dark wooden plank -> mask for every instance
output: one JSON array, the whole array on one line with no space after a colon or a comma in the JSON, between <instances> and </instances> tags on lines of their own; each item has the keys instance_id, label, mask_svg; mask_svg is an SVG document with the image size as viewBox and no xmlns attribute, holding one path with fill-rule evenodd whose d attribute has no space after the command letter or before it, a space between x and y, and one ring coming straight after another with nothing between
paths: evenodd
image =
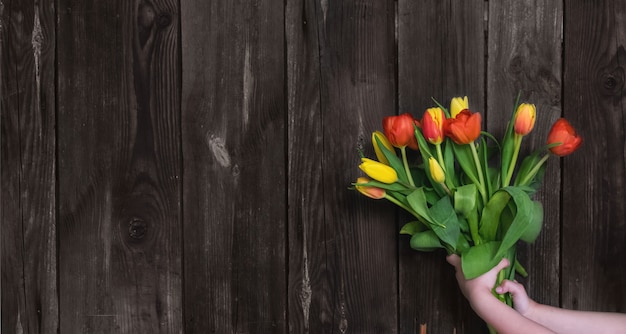
<instances>
[{"instance_id":1,"label":"dark wooden plank","mask_svg":"<svg viewBox=\"0 0 626 334\"><path fill-rule=\"evenodd\" d=\"M58 119L59 235L60 333L177 333L183 331L182 298L180 179L179 67L178 10L176 1L68 1L58 3Z\"/></svg>"},{"instance_id":2,"label":"dark wooden plank","mask_svg":"<svg viewBox=\"0 0 626 334\"><path fill-rule=\"evenodd\" d=\"M561 114L562 19L563 15L562 1L489 1L488 69L487 128L500 139L513 112L516 95L521 92L521 101L535 104L537 112L534 130L523 140L520 158L544 145L551 125ZM559 275L560 243L560 199L561 189L559 159L553 156L548 162L543 187L533 198L543 204L544 212L544 220L543 229L538 239L531 245L521 242L518 247L518 254L522 263L529 272L529 278L520 281L524 283L530 296L539 302L558 306L560 279Z\"/></svg>"},{"instance_id":3,"label":"dark wooden plank","mask_svg":"<svg viewBox=\"0 0 626 334\"><path fill-rule=\"evenodd\" d=\"M183 94L182 119L184 168L185 312L187 331L191 333L286 333L286 246L285 135L284 28L283 3L274 1L224 1L185 1L182 8L183 66Z\"/></svg>"},{"instance_id":4,"label":"dark wooden plank","mask_svg":"<svg viewBox=\"0 0 626 334\"><path fill-rule=\"evenodd\" d=\"M396 257L397 231L393 218L392 206L387 203L375 203L347 188L361 173L357 167L359 163L358 148L373 156L370 142L371 132L380 128L383 116L395 114L395 70L394 21L395 9L393 1L288 1L286 16L288 55L289 147L289 197L289 329L295 333L373 332L392 333L397 332L397 270Z\"/></svg>"},{"instance_id":5,"label":"dark wooden plank","mask_svg":"<svg viewBox=\"0 0 626 334\"><path fill-rule=\"evenodd\" d=\"M55 36L54 3L50 1L10 1L0 5L0 112L1 140L0 177L2 193L0 210L1 224L1 294L2 298L1 331L7 333L56 333L58 326L57 262L56 250L55 165L55 94L54 86Z\"/></svg>"},{"instance_id":6,"label":"dark wooden plank","mask_svg":"<svg viewBox=\"0 0 626 334\"><path fill-rule=\"evenodd\" d=\"M624 64L626 60L626 1L565 1L566 12L564 46L565 55L564 78L564 113L585 140L580 151L564 160L563 186L562 307L585 310L626 312L626 286L624 278L626 274L626 199L626 141L624 135L626 131L624 73Z\"/></svg>"},{"instance_id":7,"label":"dark wooden plank","mask_svg":"<svg viewBox=\"0 0 626 334\"><path fill-rule=\"evenodd\" d=\"M399 112L410 112L417 118L421 118L425 110L434 105L431 96L447 106L452 97L467 95L470 101L470 109L483 112L485 92L485 46L484 1L428 1L424 2L398 1L398 70ZM400 313L399 326L402 333L418 333L421 324L427 324L429 333L476 332L484 327L483 322L471 310L458 289L452 268L445 260L445 252L419 253L409 248L409 239L404 237L400 239ZM401 216L400 226L410 220L407 216Z\"/></svg>"}]
</instances>

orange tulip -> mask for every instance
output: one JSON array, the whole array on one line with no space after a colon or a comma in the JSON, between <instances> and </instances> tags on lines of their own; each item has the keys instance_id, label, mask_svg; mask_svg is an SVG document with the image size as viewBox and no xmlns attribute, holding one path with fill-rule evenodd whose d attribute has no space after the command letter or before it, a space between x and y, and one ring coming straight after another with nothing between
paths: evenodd
<instances>
[{"instance_id":1,"label":"orange tulip","mask_svg":"<svg viewBox=\"0 0 626 334\"><path fill-rule=\"evenodd\" d=\"M480 136L481 126L481 115L478 113L473 113L468 110L463 110L454 118L448 118L444 124L444 131L445 135L451 138L456 144L468 144L473 142Z\"/></svg>"},{"instance_id":2,"label":"orange tulip","mask_svg":"<svg viewBox=\"0 0 626 334\"><path fill-rule=\"evenodd\" d=\"M554 154L561 157L572 153L582 145L582 138L578 136L575 130L566 119L560 117L553 125L548 135L547 144L562 143L549 149Z\"/></svg>"},{"instance_id":3,"label":"orange tulip","mask_svg":"<svg viewBox=\"0 0 626 334\"><path fill-rule=\"evenodd\" d=\"M366 186L356 185L357 184L367 183L371 181L368 178L364 177L358 177L355 186L356 189L362 194L373 199L380 199L384 198L386 193L384 189L376 187L370 186Z\"/></svg>"},{"instance_id":4,"label":"orange tulip","mask_svg":"<svg viewBox=\"0 0 626 334\"><path fill-rule=\"evenodd\" d=\"M522 103L517 109L514 119L514 130L516 134L523 136L527 135L533 128L535 123L536 115L536 107L532 104Z\"/></svg>"},{"instance_id":5,"label":"orange tulip","mask_svg":"<svg viewBox=\"0 0 626 334\"><path fill-rule=\"evenodd\" d=\"M397 116L391 116L383 118L383 127L385 135L391 144L396 147L402 148L407 146L414 150L418 150L418 146L414 131L414 124L417 124L413 117L408 112Z\"/></svg>"},{"instance_id":6,"label":"orange tulip","mask_svg":"<svg viewBox=\"0 0 626 334\"><path fill-rule=\"evenodd\" d=\"M424 136L426 140L432 144L440 144L443 140L444 136L443 129L443 125L445 121L445 117L444 113L442 109L437 107L438 108L431 108L427 109L423 116L421 124L422 131Z\"/></svg>"}]
</instances>

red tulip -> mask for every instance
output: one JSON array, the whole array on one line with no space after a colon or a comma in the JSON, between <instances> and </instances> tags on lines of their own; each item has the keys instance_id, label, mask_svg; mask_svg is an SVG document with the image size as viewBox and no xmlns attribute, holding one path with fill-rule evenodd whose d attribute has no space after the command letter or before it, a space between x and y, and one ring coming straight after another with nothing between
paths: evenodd
<instances>
[{"instance_id":1,"label":"red tulip","mask_svg":"<svg viewBox=\"0 0 626 334\"><path fill-rule=\"evenodd\" d=\"M407 146L414 150L418 149L417 141L414 132L414 124L417 124L413 117L408 112L397 116L391 116L383 118L383 129L386 137L392 145L398 148L402 148Z\"/></svg>"},{"instance_id":2,"label":"red tulip","mask_svg":"<svg viewBox=\"0 0 626 334\"><path fill-rule=\"evenodd\" d=\"M444 124L444 131L445 135L451 138L456 144L468 144L473 142L480 136L481 126L481 115L478 113L473 113L466 109L462 111L454 118L448 118Z\"/></svg>"},{"instance_id":3,"label":"red tulip","mask_svg":"<svg viewBox=\"0 0 626 334\"><path fill-rule=\"evenodd\" d=\"M566 119L560 117L553 125L548 135L547 144L562 143L549 149L554 154L561 157L573 153L582 143L582 138L578 136L575 130Z\"/></svg>"},{"instance_id":4,"label":"red tulip","mask_svg":"<svg viewBox=\"0 0 626 334\"><path fill-rule=\"evenodd\" d=\"M422 131L424 136L426 140L432 144L440 144L443 140L444 136L443 129L443 125L445 121L445 117L444 113L442 109L437 107L438 108L431 108L427 109L423 116L421 124Z\"/></svg>"}]
</instances>

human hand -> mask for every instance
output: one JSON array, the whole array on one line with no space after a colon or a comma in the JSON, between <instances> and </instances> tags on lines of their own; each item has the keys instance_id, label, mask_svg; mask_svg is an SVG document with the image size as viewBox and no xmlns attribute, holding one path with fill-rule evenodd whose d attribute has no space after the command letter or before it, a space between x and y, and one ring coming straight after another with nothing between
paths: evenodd
<instances>
[{"instance_id":1,"label":"human hand","mask_svg":"<svg viewBox=\"0 0 626 334\"><path fill-rule=\"evenodd\" d=\"M456 271L456 278L462 292L472 305L473 305L485 296L492 296L491 292L496 282L498 273L503 269L509 266L509 261L505 258L502 259L499 264L484 274L480 276L470 280L465 279L462 269L461 263L461 259L457 254L452 254L446 258L449 263L455 267Z\"/></svg>"},{"instance_id":2,"label":"human hand","mask_svg":"<svg viewBox=\"0 0 626 334\"><path fill-rule=\"evenodd\" d=\"M512 295L514 309L524 316L527 317L531 315L537 303L530 299L527 294L524 287L519 283L515 281L505 280L495 289L497 293L501 294L509 292Z\"/></svg>"}]
</instances>

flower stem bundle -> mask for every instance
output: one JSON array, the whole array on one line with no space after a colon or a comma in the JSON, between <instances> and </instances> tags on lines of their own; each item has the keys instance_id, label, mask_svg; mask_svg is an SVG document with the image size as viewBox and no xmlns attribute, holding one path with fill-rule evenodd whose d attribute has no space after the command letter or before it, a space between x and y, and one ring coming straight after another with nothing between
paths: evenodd
<instances>
[{"instance_id":1,"label":"flower stem bundle","mask_svg":"<svg viewBox=\"0 0 626 334\"><path fill-rule=\"evenodd\" d=\"M460 255L462 267L467 280L487 272L505 257L514 265L502 271L496 285L506 278L511 280L516 272L526 276L526 271L517 259L515 249L518 241L533 242L539 234L543 223L543 209L541 203L531 198L541 183L548 158L553 155L561 157L572 153L581 145L582 139L565 119L561 118L552 126L545 145L521 160L520 151L523 140L535 128L536 110L535 105L517 101L503 138L499 141L491 134L481 130L481 114L470 110L467 97L451 99L450 112L440 105L426 109L420 121L408 113L383 118L383 132L375 131L371 137L378 161L362 157L361 168L368 177L359 177L353 185L359 192L373 199L386 199L410 213L416 219L402 226L400 233L411 235L410 246L421 252L444 248L447 253ZM408 148L419 154L415 164L410 164ZM511 298L507 297L502 300L511 306Z\"/></svg>"}]
</instances>

